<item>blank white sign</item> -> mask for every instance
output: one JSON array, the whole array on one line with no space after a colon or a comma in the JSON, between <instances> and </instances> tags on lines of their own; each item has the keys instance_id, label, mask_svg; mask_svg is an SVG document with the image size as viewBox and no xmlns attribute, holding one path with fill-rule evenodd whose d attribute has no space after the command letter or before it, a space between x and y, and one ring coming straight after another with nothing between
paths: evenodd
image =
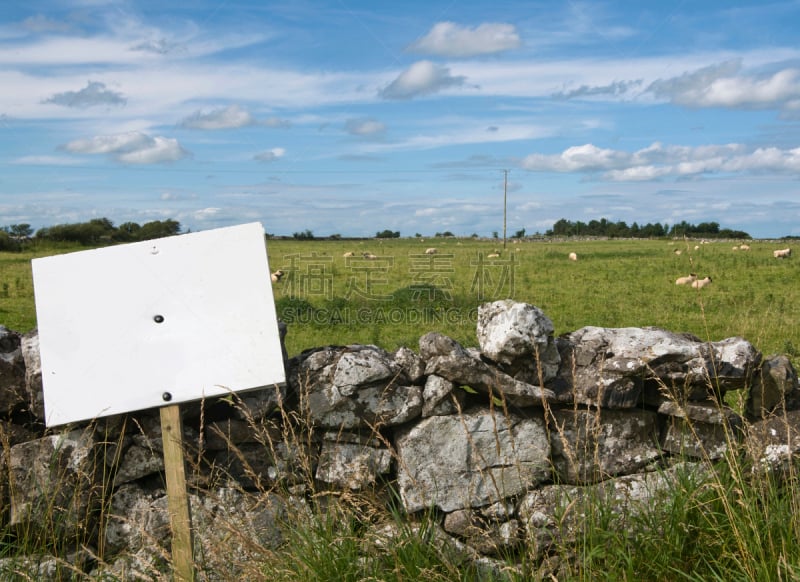
<instances>
[{"instance_id":1,"label":"blank white sign","mask_svg":"<svg viewBox=\"0 0 800 582\"><path fill-rule=\"evenodd\" d=\"M285 382L285 376L263 228L259 222L243 225L37 259L32 261L47 426L51 426L215 396Z\"/></svg>"}]
</instances>

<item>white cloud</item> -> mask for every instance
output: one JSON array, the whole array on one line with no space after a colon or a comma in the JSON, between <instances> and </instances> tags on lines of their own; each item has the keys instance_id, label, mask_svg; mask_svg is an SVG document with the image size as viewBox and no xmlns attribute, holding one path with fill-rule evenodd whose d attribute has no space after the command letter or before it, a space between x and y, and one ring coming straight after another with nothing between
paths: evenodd
<instances>
[{"instance_id":1,"label":"white cloud","mask_svg":"<svg viewBox=\"0 0 800 582\"><path fill-rule=\"evenodd\" d=\"M81 161L74 158L62 156L42 155L32 155L30 156L25 156L12 160L11 163L17 165L45 165L68 166L76 165L81 163Z\"/></svg>"},{"instance_id":2,"label":"white cloud","mask_svg":"<svg viewBox=\"0 0 800 582\"><path fill-rule=\"evenodd\" d=\"M364 137L382 135L386 130L386 125L372 118L358 118L354 119L350 119L345 122L345 129L349 134Z\"/></svg>"},{"instance_id":3,"label":"white cloud","mask_svg":"<svg viewBox=\"0 0 800 582\"><path fill-rule=\"evenodd\" d=\"M100 136L72 141L64 145L63 149L71 153L88 154L111 154L118 162L134 164L148 164L177 161L188 156L188 152L181 147L177 139L159 136L153 137L140 132L128 132L128 133Z\"/></svg>"},{"instance_id":4,"label":"white cloud","mask_svg":"<svg viewBox=\"0 0 800 582\"><path fill-rule=\"evenodd\" d=\"M741 60L731 60L683 74L678 77L653 82L647 89L657 97L665 98L674 103L689 107L767 108L787 106L791 108L796 100L800 99L800 68L785 68L771 74L743 74Z\"/></svg>"},{"instance_id":5,"label":"white cloud","mask_svg":"<svg viewBox=\"0 0 800 582\"><path fill-rule=\"evenodd\" d=\"M413 98L417 96L435 93L449 87L460 86L466 81L466 77L460 76L455 77L450 74L449 68L424 60L413 64L380 92L380 96L386 99L394 99L403 100Z\"/></svg>"},{"instance_id":6,"label":"white cloud","mask_svg":"<svg viewBox=\"0 0 800 582\"><path fill-rule=\"evenodd\" d=\"M284 156L286 152L284 148L279 148L277 147L260 153L255 155L253 159L264 162L270 162L275 161L280 158Z\"/></svg>"},{"instance_id":7,"label":"white cloud","mask_svg":"<svg viewBox=\"0 0 800 582\"><path fill-rule=\"evenodd\" d=\"M761 148L751 151L741 144L731 144L700 146L664 146L658 142L632 153L618 150L602 149L592 144L571 147L556 155L532 154L523 159L520 165L529 171L568 173L597 174L599 178L610 181L648 181L668 177L692 177L706 174L723 173L755 173L764 172L795 173L800 171L800 148L785 150L777 148Z\"/></svg>"},{"instance_id":8,"label":"white cloud","mask_svg":"<svg viewBox=\"0 0 800 582\"><path fill-rule=\"evenodd\" d=\"M428 34L409 46L409 51L446 57L469 57L502 52L520 47L522 43L515 27L511 24L495 23L484 23L474 28L464 27L452 22L441 22L434 25Z\"/></svg>"},{"instance_id":9,"label":"white cloud","mask_svg":"<svg viewBox=\"0 0 800 582\"><path fill-rule=\"evenodd\" d=\"M564 99L569 99L589 97L623 97L627 95L632 91L636 89L642 84L642 80L633 80L631 81L615 81L609 84L601 86L592 86L584 85L572 90L564 90L553 95L555 98Z\"/></svg>"},{"instance_id":10,"label":"white cloud","mask_svg":"<svg viewBox=\"0 0 800 582\"><path fill-rule=\"evenodd\" d=\"M86 87L78 91L67 91L55 94L43 102L50 103L67 107L84 108L99 105L124 105L126 101L125 97L121 93L106 89L106 85L103 82L89 81Z\"/></svg>"},{"instance_id":11,"label":"white cloud","mask_svg":"<svg viewBox=\"0 0 800 582\"><path fill-rule=\"evenodd\" d=\"M557 155L532 154L523 159L522 164L523 168L533 171L576 172L590 172L623 166L630 157L628 153L607 149L602 149L592 144L585 144L580 146L574 146Z\"/></svg>"},{"instance_id":12,"label":"white cloud","mask_svg":"<svg viewBox=\"0 0 800 582\"><path fill-rule=\"evenodd\" d=\"M181 126L192 129L212 130L238 128L252 125L256 122L251 114L246 110L237 105L231 105L224 108L216 109L206 113L198 111L186 118L181 122Z\"/></svg>"},{"instance_id":13,"label":"white cloud","mask_svg":"<svg viewBox=\"0 0 800 582\"><path fill-rule=\"evenodd\" d=\"M289 120L276 117L271 117L264 120L261 124L266 127L275 128L288 128L292 126L292 124Z\"/></svg>"}]
</instances>

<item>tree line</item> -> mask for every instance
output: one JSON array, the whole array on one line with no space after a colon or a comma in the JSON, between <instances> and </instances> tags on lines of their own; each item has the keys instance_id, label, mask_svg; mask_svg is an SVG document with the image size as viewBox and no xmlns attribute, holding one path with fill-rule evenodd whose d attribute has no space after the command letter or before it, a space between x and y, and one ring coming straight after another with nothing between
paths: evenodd
<instances>
[{"instance_id":1,"label":"tree line","mask_svg":"<svg viewBox=\"0 0 800 582\"><path fill-rule=\"evenodd\" d=\"M180 222L174 220L152 221L141 225L135 222L126 222L116 226L108 218L100 218L81 223L63 224L42 228L34 233L29 224L16 224L0 227L0 250L19 250L32 241L65 242L81 244L87 246L144 241L179 234L181 230Z\"/></svg>"},{"instance_id":2,"label":"tree line","mask_svg":"<svg viewBox=\"0 0 800 582\"><path fill-rule=\"evenodd\" d=\"M644 238L677 237L743 239L752 238L749 234L743 231L721 228L718 222L702 222L696 225L683 221L672 225L655 223L640 225L636 222L629 226L623 221L611 222L604 218L599 220L592 220L587 223L579 221L574 222L562 218L555 223L552 229L546 231L546 236L596 236L614 238Z\"/></svg>"}]
</instances>

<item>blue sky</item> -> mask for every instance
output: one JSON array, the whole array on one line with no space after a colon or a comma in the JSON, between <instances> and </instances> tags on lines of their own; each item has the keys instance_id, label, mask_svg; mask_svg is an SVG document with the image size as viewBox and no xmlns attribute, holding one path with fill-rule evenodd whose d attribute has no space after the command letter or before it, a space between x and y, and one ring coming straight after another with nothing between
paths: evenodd
<instances>
[{"instance_id":1,"label":"blue sky","mask_svg":"<svg viewBox=\"0 0 800 582\"><path fill-rule=\"evenodd\" d=\"M504 175L507 170L508 231L545 232L557 219L668 223L714 221L762 239L800 233L800 1L704 2L580 2L435 0L395 2L356 1L182 0L175 2L105 0L4 2L0 25L0 226L28 222L33 228L105 217L116 223L174 219L193 231L256 221L276 235L311 229L315 235L371 236L385 228L409 236L447 231L485 236L502 230Z\"/></svg>"}]
</instances>

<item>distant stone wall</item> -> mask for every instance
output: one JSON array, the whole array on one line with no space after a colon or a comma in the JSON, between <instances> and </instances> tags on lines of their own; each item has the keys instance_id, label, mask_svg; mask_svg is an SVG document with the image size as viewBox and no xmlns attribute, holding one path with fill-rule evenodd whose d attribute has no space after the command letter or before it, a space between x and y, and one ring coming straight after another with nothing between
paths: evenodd
<instances>
[{"instance_id":1,"label":"distant stone wall","mask_svg":"<svg viewBox=\"0 0 800 582\"><path fill-rule=\"evenodd\" d=\"M418 351L403 347L392 353L370 345L327 346L309 350L286 361L287 384L182 406L196 554L201 579L231 579L242 574L242 565L259 558L257 548L274 548L282 543L281 524L312 491L378 492L394 486L407 513L434 512L441 540L487 568L499 568L493 557L527 543L543 561L553 543L568 543L581 527L577 499L611 502L620 521L667 492L679 473L702 477L709 461L746 454L755 470L778 471L800 450L800 389L795 369L784 355L763 356L743 337L707 343L691 335L654 328L583 328L556 338L552 322L537 306L501 300L479 307L477 334L479 348L466 348L436 331L420 337ZM21 335L0 326L0 529L40 533L60 540L58 557L30 556L27 563L44 580L62 559L93 575L112 574L131 579L156 579L167 567L169 536L158 411L115 416L55 431L45 430L37 334ZM724 403L729 391L739 392L746 413L742 417ZM19 568L21 558L0 559L0 568Z\"/></svg>"}]
</instances>

